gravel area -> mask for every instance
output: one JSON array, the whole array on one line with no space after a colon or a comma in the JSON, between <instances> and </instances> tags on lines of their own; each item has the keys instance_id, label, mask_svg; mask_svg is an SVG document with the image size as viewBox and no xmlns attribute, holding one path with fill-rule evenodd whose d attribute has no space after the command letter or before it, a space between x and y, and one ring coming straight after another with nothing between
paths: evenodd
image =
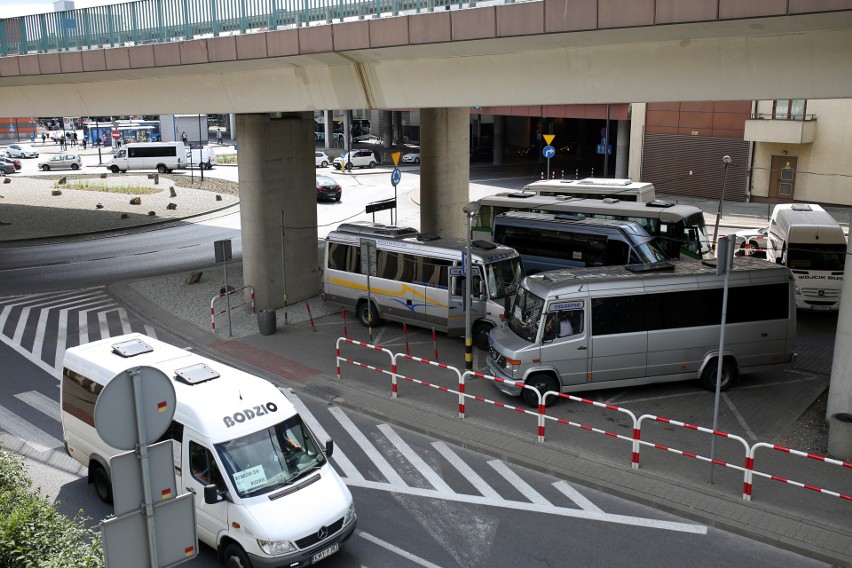
<instances>
[{"instance_id":1,"label":"gravel area","mask_svg":"<svg viewBox=\"0 0 852 568\"><path fill-rule=\"evenodd\" d=\"M117 230L171 220L176 220L206 213L238 203L238 183L208 177L202 182L197 176L194 181L184 176L136 174L83 174L67 175L56 174L30 177L6 176L0 186L0 241L12 242L22 240ZM158 190L151 194L133 195L128 193L75 189L56 183L65 178L68 182L85 183L107 187L138 186ZM135 206L129 202L134 197L140 197L141 203ZM46 231L44 224L48 218L51 227ZM175 196L170 195L173 187Z\"/></svg>"},{"instance_id":2,"label":"gravel area","mask_svg":"<svg viewBox=\"0 0 852 568\"><path fill-rule=\"evenodd\" d=\"M828 391L822 393L797 421L785 432L781 435L775 443L781 446L826 457L828 456L828 428L826 419Z\"/></svg>"}]
</instances>

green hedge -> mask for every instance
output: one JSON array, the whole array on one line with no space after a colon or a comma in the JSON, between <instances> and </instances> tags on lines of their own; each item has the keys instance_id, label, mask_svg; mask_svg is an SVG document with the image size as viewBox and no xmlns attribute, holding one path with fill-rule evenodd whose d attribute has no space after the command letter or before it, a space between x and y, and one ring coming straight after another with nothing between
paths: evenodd
<instances>
[{"instance_id":1,"label":"green hedge","mask_svg":"<svg viewBox=\"0 0 852 568\"><path fill-rule=\"evenodd\" d=\"M56 507L41 496L40 491L32 489L32 482L27 473L22 458L0 447L0 568L100 568L105 566L99 529L88 529L81 511L74 519L68 519Z\"/></svg>"}]
</instances>

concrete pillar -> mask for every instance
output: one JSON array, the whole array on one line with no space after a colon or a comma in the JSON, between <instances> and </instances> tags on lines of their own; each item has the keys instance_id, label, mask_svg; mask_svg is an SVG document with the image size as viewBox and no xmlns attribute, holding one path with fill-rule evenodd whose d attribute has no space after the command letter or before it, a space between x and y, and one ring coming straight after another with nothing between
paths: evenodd
<instances>
[{"instance_id":1,"label":"concrete pillar","mask_svg":"<svg viewBox=\"0 0 852 568\"><path fill-rule=\"evenodd\" d=\"M402 143L403 139L402 116L402 111L394 111L393 114L393 131L394 143Z\"/></svg>"},{"instance_id":2,"label":"concrete pillar","mask_svg":"<svg viewBox=\"0 0 852 568\"><path fill-rule=\"evenodd\" d=\"M846 277L843 281L840 307L838 315L829 390L828 394L826 419L829 425L829 437L828 450L832 456L845 460L852 460L852 398L852 348L852 277ZM852 238L848 242L845 266L845 274L852 274L852 262L849 257L852 252Z\"/></svg>"},{"instance_id":3,"label":"concrete pillar","mask_svg":"<svg viewBox=\"0 0 852 568\"><path fill-rule=\"evenodd\" d=\"M628 178L629 147L630 125L628 120L619 120L617 127L616 156L615 163L615 172L614 177L619 179Z\"/></svg>"},{"instance_id":4,"label":"concrete pillar","mask_svg":"<svg viewBox=\"0 0 852 568\"><path fill-rule=\"evenodd\" d=\"M504 155L505 139L504 135L505 131L505 117L496 115L494 117L493 161L494 165L502 165Z\"/></svg>"},{"instance_id":5,"label":"concrete pillar","mask_svg":"<svg viewBox=\"0 0 852 568\"><path fill-rule=\"evenodd\" d=\"M346 152L352 151L352 111L347 109L344 113L344 127L343 131L344 141L344 147Z\"/></svg>"},{"instance_id":6,"label":"concrete pillar","mask_svg":"<svg viewBox=\"0 0 852 568\"><path fill-rule=\"evenodd\" d=\"M334 147L333 134L333 112L327 109L324 113L324 127L325 147L327 150Z\"/></svg>"},{"instance_id":7,"label":"concrete pillar","mask_svg":"<svg viewBox=\"0 0 852 568\"><path fill-rule=\"evenodd\" d=\"M466 219L462 209L469 201L469 180L470 114L467 108L421 109L421 231L449 237L465 237Z\"/></svg>"},{"instance_id":8,"label":"concrete pillar","mask_svg":"<svg viewBox=\"0 0 852 568\"><path fill-rule=\"evenodd\" d=\"M317 257L317 211L316 207L313 126L313 112L284 113L280 119L271 119L268 114L237 114L237 122L240 133L238 174L240 182L240 213L241 217L244 284L254 287L257 310L274 309L284 305L285 294L289 304L318 295L320 287ZM282 248L282 210L286 221Z\"/></svg>"},{"instance_id":9,"label":"concrete pillar","mask_svg":"<svg viewBox=\"0 0 852 568\"><path fill-rule=\"evenodd\" d=\"M230 136L232 141L236 141L237 137L236 122L236 116L234 113L230 113L229 116Z\"/></svg>"},{"instance_id":10,"label":"concrete pillar","mask_svg":"<svg viewBox=\"0 0 852 568\"><path fill-rule=\"evenodd\" d=\"M382 135L383 143L382 141L383 148L388 149L392 147L393 141L393 136L392 111L382 111Z\"/></svg>"}]
</instances>

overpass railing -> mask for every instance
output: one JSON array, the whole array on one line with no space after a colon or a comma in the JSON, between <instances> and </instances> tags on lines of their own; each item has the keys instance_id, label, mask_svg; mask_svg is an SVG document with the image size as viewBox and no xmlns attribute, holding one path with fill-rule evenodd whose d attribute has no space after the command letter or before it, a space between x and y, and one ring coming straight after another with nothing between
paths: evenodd
<instances>
[{"instance_id":1,"label":"overpass railing","mask_svg":"<svg viewBox=\"0 0 852 568\"><path fill-rule=\"evenodd\" d=\"M0 19L0 56L173 42L227 35L234 35L361 19L477 6L477 1L445 0L138 0L133 2ZM512 4L515 0L489 0L479 5Z\"/></svg>"}]
</instances>

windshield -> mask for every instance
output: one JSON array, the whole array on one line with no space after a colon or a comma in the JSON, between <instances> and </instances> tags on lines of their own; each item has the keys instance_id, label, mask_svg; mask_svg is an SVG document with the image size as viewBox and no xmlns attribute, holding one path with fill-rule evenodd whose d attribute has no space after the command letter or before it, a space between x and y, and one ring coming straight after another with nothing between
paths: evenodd
<instances>
[{"instance_id":1,"label":"windshield","mask_svg":"<svg viewBox=\"0 0 852 568\"><path fill-rule=\"evenodd\" d=\"M790 269L795 270L836 271L844 271L846 246L837 244L828 245L810 244L791 244L788 252L787 265Z\"/></svg>"},{"instance_id":2,"label":"windshield","mask_svg":"<svg viewBox=\"0 0 852 568\"><path fill-rule=\"evenodd\" d=\"M686 242L682 243L681 250L684 256L692 258L710 258L712 255L711 243L709 238L703 213L695 213L684 219L684 226Z\"/></svg>"},{"instance_id":3,"label":"windshield","mask_svg":"<svg viewBox=\"0 0 852 568\"><path fill-rule=\"evenodd\" d=\"M302 473L320 466L325 463L326 459L313 436L303 422L300 416L296 415L283 422L269 428L252 433L244 437L217 444L216 448L234 487L240 497L250 497L270 492L295 480Z\"/></svg>"},{"instance_id":4,"label":"windshield","mask_svg":"<svg viewBox=\"0 0 852 568\"><path fill-rule=\"evenodd\" d=\"M532 293L524 287L520 287L514 301L509 320L509 329L521 338L531 343L536 340L544 304L544 300Z\"/></svg>"},{"instance_id":5,"label":"windshield","mask_svg":"<svg viewBox=\"0 0 852 568\"><path fill-rule=\"evenodd\" d=\"M523 272L520 257L502 260L495 263L486 265L486 274L489 297L493 300L504 298L513 295L517 289L517 287L523 277Z\"/></svg>"},{"instance_id":6,"label":"windshield","mask_svg":"<svg viewBox=\"0 0 852 568\"><path fill-rule=\"evenodd\" d=\"M636 242L634 246L636 251L640 258L638 262L645 263L649 263L662 262L668 260L669 256L663 250L657 242L652 237L640 242Z\"/></svg>"}]
</instances>

